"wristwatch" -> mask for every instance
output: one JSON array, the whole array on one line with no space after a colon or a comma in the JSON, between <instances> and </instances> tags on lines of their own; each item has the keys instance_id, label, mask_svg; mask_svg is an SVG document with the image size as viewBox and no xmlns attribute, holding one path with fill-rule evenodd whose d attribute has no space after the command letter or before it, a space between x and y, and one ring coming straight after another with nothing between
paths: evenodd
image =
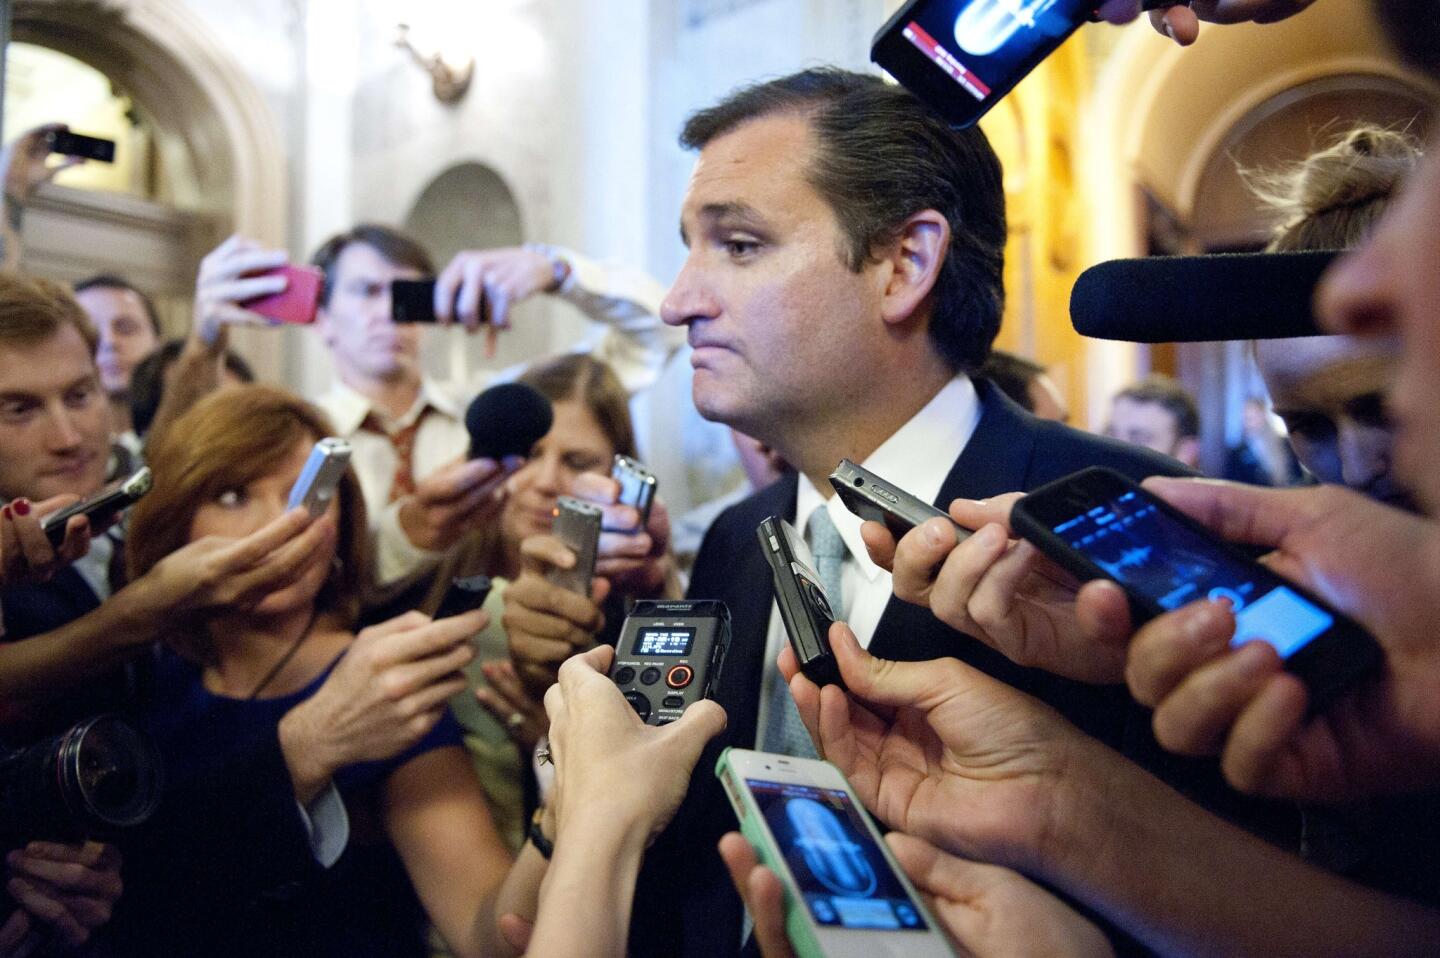
<instances>
[{"instance_id":1,"label":"wristwatch","mask_svg":"<svg viewBox=\"0 0 1440 958\"><path fill-rule=\"evenodd\" d=\"M560 291L571 274L571 267L569 263L556 249L542 244L534 243L525 245L525 248L542 255L550 262L552 269L552 285L545 291L552 293Z\"/></svg>"},{"instance_id":2,"label":"wristwatch","mask_svg":"<svg viewBox=\"0 0 1440 958\"><path fill-rule=\"evenodd\" d=\"M531 818L527 834L528 839L546 861L552 858L554 850L554 843L544 835L542 824L545 810L543 806L536 809Z\"/></svg>"}]
</instances>

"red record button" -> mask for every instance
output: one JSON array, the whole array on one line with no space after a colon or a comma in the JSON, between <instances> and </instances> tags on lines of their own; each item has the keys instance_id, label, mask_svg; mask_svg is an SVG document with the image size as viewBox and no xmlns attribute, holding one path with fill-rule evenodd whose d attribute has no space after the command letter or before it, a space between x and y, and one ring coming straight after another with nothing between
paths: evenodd
<instances>
[{"instance_id":1,"label":"red record button","mask_svg":"<svg viewBox=\"0 0 1440 958\"><path fill-rule=\"evenodd\" d=\"M693 679L693 671L690 666L681 664L672 667L666 677L666 682L669 687L675 689L682 689L689 685Z\"/></svg>"}]
</instances>

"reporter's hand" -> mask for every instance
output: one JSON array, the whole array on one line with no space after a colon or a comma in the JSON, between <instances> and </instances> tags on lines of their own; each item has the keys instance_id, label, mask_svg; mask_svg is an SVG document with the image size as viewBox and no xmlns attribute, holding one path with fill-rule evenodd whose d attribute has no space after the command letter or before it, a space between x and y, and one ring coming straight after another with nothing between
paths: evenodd
<instances>
[{"instance_id":1,"label":"reporter's hand","mask_svg":"<svg viewBox=\"0 0 1440 958\"><path fill-rule=\"evenodd\" d=\"M1188 3L1149 11L1149 19L1156 31L1170 38L1182 46L1189 46L1198 38L1200 21L1218 24L1231 24L1244 22L1271 23L1285 19L1305 9L1314 0L1192 0ZM1135 19L1142 11L1140 0L1105 0L1096 11L1100 19L1116 24L1125 24Z\"/></svg>"},{"instance_id":2,"label":"reporter's hand","mask_svg":"<svg viewBox=\"0 0 1440 958\"><path fill-rule=\"evenodd\" d=\"M1432 523L1339 488L1270 490L1209 481L1150 479L1147 487L1227 540L1274 547L1263 562L1274 571L1309 588L1366 627L1380 644L1385 660L1380 671L1336 700L1322 715L1307 718L1308 697L1303 683L1287 671L1269 644L1255 641L1233 650L1234 618L1224 605L1202 601L1153 619L1135 634L1125 676L1136 699L1155 708L1155 734L1164 747L1185 754L1220 754L1226 779L1243 792L1334 802L1435 783L1440 777L1440 646L1435 640L1436 595L1440 595L1440 530ZM1087 597L1116 614L1125 602L1117 587Z\"/></svg>"},{"instance_id":3,"label":"reporter's hand","mask_svg":"<svg viewBox=\"0 0 1440 958\"><path fill-rule=\"evenodd\" d=\"M529 693L521 681L512 662L508 660L495 660L484 663L481 668L490 686L474 690L477 700L501 725L517 745L528 753L548 731L549 721L541 701Z\"/></svg>"},{"instance_id":4,"label":"reporter's hand","mask_svg":"<svg viewBox=\"0 0 1440 958\"><path fill-rule=\"evenodd\" d=\"M489 616L481 609L433 622L422 613L412 612L361 631L316 693L286 714L280 723L280 741L301 803L308 803L339 769L361 762L390 759L421 740L444 715L450 698L468 686L462 670L476 654L468 639L485 628Z\"/></svg>"},{"instance_id":5,"label":"reporter's hand","mask_svg":"<svg viewBox=\"0 0 1440 958\"><path fill-rule=\"evenodd\" d=\"M406 537L416 548L444 552L479 525L496 519L504 503L505 481L523 462L516 457L503 462L482 458L456 461L418 482L414 493L401 500L398 513L400 528Z\"/></svg>"},{"instance_id":6,"label":"reporter's hand","mask_svg":"<svg viewBox=\"0 0 1440 958\"><path fill-rule=\"evenodd\" d=\"M83 157L60 156L55 164L50 163L51 150L49 137L52 133L68 131L66 124L54 123L41 126L27 131L0 150L0 178L6 198L22 204L28 202L39 187L51 181L60 172L85 162Z\"/></svg>"},{"instance_id":7,"label":"reporter's hand","mask_svg":"<svg viewBox=\"0 0 1440 958\"><path fill-rule=\"evenodd\" d=\"M645 528L641 528L639 510L617 502L621 489L618 481L606 475L583 472L572 484L571 495L599 506L602 510L602 531L597 548L596 575L609 579L614 589L628 595L643 598L655 598L665 589L672 564L669 554L670 524L667 508L658 497L654 500Z\"/></svg>"},{"instance_id":8,"label":"reporter's hand","mask_svg":"<svg viewBox=\"0 0 1440 958\"><path fill-rule=\"evenodd\" d=\"M959 544L953 525L936 517L911 530L897 544L883 523L866 522L861 533L874 562L893 571L892 589L898 598L929 608L942 622L983 642L1020 665L1039 668L1071 678L1094 683L1117 683L1123 680L1126 635L1113 622L1089 617L1090 607L1075 605L1080 583L1027 542L1010 537L1010 511L1023 494L1012 493L981 501L957 499L950 505L950 517L963 528L978 530Z\"/></svg>"},{"instance_id":9,"label":"reporter's hand","mask_svg":"<svg viewBox=\"0 0 1440 958\"><path fill-rule=\"evenodd\" d=\"M793 651L784 648L778 662L789 683L801 718L822 755L843 771L864 804L890 827L928 840L951 852L1030 871L1052 864L1070 850L1051 846L1066 831L1059 827L1087 768L1099 768L1109 751L1084 735L1046 705L953 658L911 663L880 660L863 651L845 623L834 623L828 635L849 695L834 684L819 688L798 672Z\"/></svg>"},{"instance_id":10,"label":"reporter's hand","mask_svg":"<svg viewBox=\"0 0 1440 958\"><path fill-rule=\"evenodd\" d=\"M207 535L171 553L126 588L155 614L182 618L221 609L246 609L304 576L327 552L336 535L335 521L327 515L313 521L303 507L288 511L242 539Z\"/></svg>"},{"instance_id":11,"label":"reporter's hand","mask_svg":"<svg viewBox=\"0 0 1440 958\"><path fill-rule=\"evenodd\" d=\"M0 586L41 583L48 581L61 569L85 555L90 547L91 533L88 518L74 515L67 523L65 537L58 549L52 546L41 525L42 518L79 501L74 494L63 494L34 504L23 498L17 499L0 509Z\"/></svg>"},{"instance_id":12,"label":"reporter's hand","mask_svg":"<svg viewBox=\"0 0 1440 958\"><path fill-rule=\"evenodd\" d=\"M509 311L513 306L538 293L551 292L556 288L554 264L543 254L520 246L482 251L463 251L457 254L437 278L434 305L437 318L441 323L459 322L472 332L486 326L486 355L493 355L498 331L509 327Z\"/></svg>"},{"instance_id":13,"label":"reporter's hand","mask_svg":"<svg viewBox=\"0 0 1440 958\"><path fill-rule=\"evenodd\" d=\"M569 659L560 669L558 681L544 696L551 723L549 741L556 774L552 801L557 823L556 845L583 838L577 833L566 834L568 824L600 810L608 819L622 818L628 833L650 842L671 820L687 792L694 769L707 742L722 731L726 723L725 711L716 703L706 699L690 705L679 720L663 727L646 726L607 675L615 651L606 645Z\"/></svg>"},{"instance_id":14,"label":"reporter's hand","mask_svg":"<svg viewBox=\"0 0 1440 958\"><path fill-rule=\"evenodd\" d=\"M272 325L270 320L243 307L241 303L258 297L282 293L288 285L285 277L277 275L250 275L286 265L290 259L284 250L270 248L238 234L233 234L202 259L197 278L190 344L217 354L225 349L225 328L229 325Z\"/></svg>"},{"instance_id":15,"label":"reporter's hand","mask_svg":"<svg viewBox=\"0 0 1440 958\"><path fill-rule=\"evenodd\" d=\"M894 831L886 837L898 861L950 938L975 958L1029 958L1038 954L1055 958L1111 958L1113 952L1101 931L1043 889L1009 869L967 861L939 850L928 842ZM719 847L732 879L754 921L754 937L764 958L790 958L793 954L784 926L783 891L779 878L760 862L748 842L738 831L723 836Z\"/></svg>"},{"instance_id":16,"label":"reporter's hand","mask_svg":"<svg viewBox=\"0 0 1440 958\"><path fill-rule=\"evenodd\" d=\"M505 590L502 620L507 634L509 649L516 671L528 694L539 699L556 680L561 663L576 653L594 648L596 635L605 626L600 606L611 589L608 581L598 577L593 580L590 597L581 596L549 581L546 574L553 568L570 569L576 561L574 554L559 540L549 535L527 537L521 544L522 574Z\"/></svg>"},{"instance_id":17,"label":"reporter's hand","mask_svg":"<svg viewBox=\"0 0 1440 958\"><path fill-rule=\"evenodd\" d=\"M28 917L29 932L35 932L41 924L50 926L63 944L73 949L85 945L94 930L107 923L122 892L120 853L114 847L92 841L74 845L33 841L24 848L10 852L6 858L8 877L6 889ZM14 921L4 926L7 940L15 937Z\"/></svg>"}]
</instances>

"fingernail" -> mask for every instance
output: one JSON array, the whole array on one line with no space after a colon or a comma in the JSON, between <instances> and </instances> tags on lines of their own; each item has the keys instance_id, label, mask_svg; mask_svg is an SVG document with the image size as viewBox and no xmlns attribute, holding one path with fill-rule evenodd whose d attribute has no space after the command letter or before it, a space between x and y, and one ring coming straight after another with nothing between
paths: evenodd
<instances>
[{"instance_id":1,"label":"fingernail","mask_svg":"<svg viewBox=\"0 0 1440 958\"><path fill-rule=\"evenodd\" d=\"M1251 637L1246 639L1236 652L1240 660L1239 665L1246 672L1252 673L1260 670L1263 666L1267 666L1271 658L1270 651L1273 647L1262 639Z\"/></svg>"},{"instance_id":2,"label":"fingernail","mask_svg":"<svg viewBox=\"0 0 1440 958\"><path fill-rule=\"evenodd\" d=\"M998 525L988 525L981 530L977 535L982 546L986 548L993 548L1004 543L1006 539L1004 531Z\"/></svg>"},{"instance_id":3,"label":"fingernail","mask_svg":"<svg viewBox=\"0 0 1440 958\"><path fill-rule=\"evenodd\" d=\"M924 534L928 543L937 547L953 543L953 536L940 522L927 522L924 529Z\"/></svg>"},{"instance_id":4,"label":"fingernail","mask_svg":"<svg viewBox=\"0 0 1440 958\"><path fill-rule=\"evenodd\" d=\"M8 503L0 511L6 519L12 517L12 511L11 507Z\"/></svg>"},{"instance_id":5,"label":"fingernail","mask_svg":"<svg viewBox=\"0 0 1440 958\"><path fill-rule=\"evenodd\" d=\"M1166 33L1172 41L1178 42L1174 32L1173 27L1167 20L1165 23L1165 31Z\"/></svg>"},{"instance_id":6,"label":"fingernail","mask_svg":"<svg viewBox=\"0 0 1440 958\"><path fill-rule=\"evenodd\" d=\"M1184 626L1186 637L1197 643L1213 641L1215 632L1220 622L1221 614L1221 606L1214 602L1206 602L1190 615Z\"/></svg>"},{"instance_id":7,"label":"fingernail","mask_svg":"<svg viewBox=\"0 0 1440 958\"><path fill-rule=\"evenodd\" d=\"M22 498L15 501L14 506L15 513L20 516L25 516L29 514L31 506L28 500Z\"/></svg>"}]
</instances>

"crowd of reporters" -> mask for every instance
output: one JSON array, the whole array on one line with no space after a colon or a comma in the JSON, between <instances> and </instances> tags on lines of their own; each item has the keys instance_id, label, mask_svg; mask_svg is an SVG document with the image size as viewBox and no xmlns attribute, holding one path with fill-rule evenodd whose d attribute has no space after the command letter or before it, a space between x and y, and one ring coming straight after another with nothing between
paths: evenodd
<instances>
[{"instance_id":1,"label":"crowd of reporters","mask_svg":"<svg viewBox=\"0 0 1440 958\"><path fill-rule=\"evenodd\" d=\"M822 756L843 771L950 939L973 955L1425 955L1440 949L1439 711L1432 614L1440 541L1427 512L1440 503L1440 253L1434 229L1440 166L1404 133L1360 127L1256 186L1277 217L1272 250L1345 249L1316 300L1328 336L1252 345L1290 448L1258 421L1231 457L1249 480L1284 485L1302 474L1316 488L1266 489L1196 479L1193 410L1162 380L1120 394L1106 439L1066 427L1064 401L1039 366L989 354L999 324L1005 219L999 165L979 130L952 131L905 91L858 74L819 68L745 89L690 119L681 140L700 157L680 215L687 262L668 293L647 276L550 245L461 253L439 271L414 239L372 223L333 237L313 257L325 278L315 323L338 372L334 388L309 400L256 378L229 346L229 329L266 323L244 304L285 290L286 253L234 236L203 260L188 336L165 344L153 303L121 277L103 276L70 289L8 271L0 279L0 743L7 881L0 956L67 950L120 955L737 954L748 937L767 956L791 954L783 885L740 834L710 769L722 746ZM1114 582L1079 583L1011 530L1011 509L1024 492L1092 464L1126 473L1225 539L1266 550L1265 563L1358 620L1380 644L1383 667L1320 711L1267 643L1232 644L1236 617L1225 602L1199 601L1140 624ZM594 333L570 351L503 374L545 397L554 419L519 455L474 456L463 396L422 374L419 327L391 320L390 283L435 276L438 320L501 336L515 304L554 295L586 313ZM695 404L754 456L753 492L705 513L703 543L680 547L662 498L645 514L623 501L611 461L640 455L628 408L685 340L693 347ZM726 601L736 634L721 684L671 725L647 726L608 677L615 639L632 599L677 598ZM831 643L844 685L816 686L787 647L753 529L764 514L788 515L817 551L834 545ZM847 514L821 481L843 457L872 465L949 511L901 536ZM550 528L561 495L592 502L604 515L590 593L567 590L553 576L578 560ZM1433 3L1376 1L1409 65L1437 76L1440 14ZM41 521L145 464L154 485L115 523L73 517L52 537ZM289 500L316 442L343 437L354 454L332 500L312 512ZM1174 8L1154 20L1177 41L1191 41L1197 19L1278 18L1305 6L1281 1L1259 10ZM18 203L55 170L24 138L5 153L7 202ZM483 573L494 585L482 608L431 620L452 581ZM1124 21L1136 5L1112 0L1101 14Z\"/></svg>"}]
</instances>

